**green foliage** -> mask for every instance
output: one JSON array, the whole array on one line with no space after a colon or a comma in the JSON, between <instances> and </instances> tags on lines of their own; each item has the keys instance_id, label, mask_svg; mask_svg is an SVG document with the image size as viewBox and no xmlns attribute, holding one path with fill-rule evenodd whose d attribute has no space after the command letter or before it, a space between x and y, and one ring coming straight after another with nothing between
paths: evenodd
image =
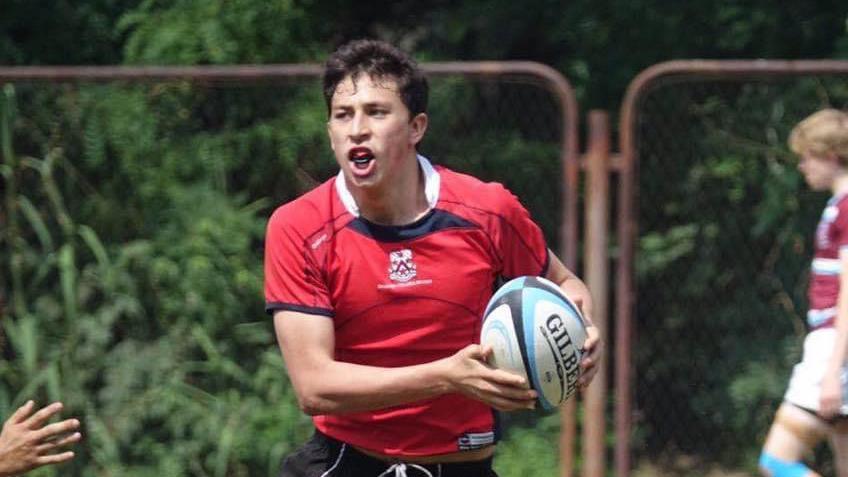
<instances>
[{"instance_id":1,"label":"green foliage","mask_svg":"<svg viewBox=\"0 0 848 477\"><path fill-rule=\"evenodd\" d=\"M3 242L16 245L0 256L3 263L17 263L14 281L2 285L17 301L2 322L8 343L0 369L0 414L5 415L28 398L65 401L67 414L82 417L87 438L76 460L60 472L111 475L275 475L280 457L305 438L311 426L297 408L267 320L261 317L261 246L267 202L228 192L231 161L223 144L237 147L258 137L250 127L222 137L203 133L176 138L161 131L160 115L149 106L164 98L136 89L94 87L58 97L31 90L25 93L43 101L58 101L71 113L35 132L26 107L15 116L13 91L7 87L0 123L3 138L5 191L10 220ZM48 149L42 158L14 152L13 137L25 149L42 149L29 137L47 137L46 144L63 144ZM67 152L80 154L84 161L68 160ZM185 96L179 91L170 99L180 104ZM59 470L44 469L40 475L55 475ZM192 148L173 145L187 139ZM130 121L136 115L149 121ZM101 227L119 237L103 234Z\"/></svg>"},{"instance_id":2,"label":"green foliage","mask_svg":"<svg viewBox=\"0 0 848 477\"><path fill-rule=\"evenodd\" d=\"M601 2L584 0L570 1L532 0L524 3L504 0L477 0L420 12L420 24L429 25L416 39L421 50L434 53L439 59L503 59L534 60L555 66L573 83L583 109L600 108L617 111L629 83L640 71L658 62L682 58L772 58L776 59L846 57L848 6L842 2L820 0L780 4L759 0L752 1L720 0L709 2L679 2L612 0Z\"/></svg>"},{"instance_id":3,"label":"green foliage","mask_svg":"<svg viewBox=\"0 0 848 477\"><path fill-rule=\"evenodd\" d=\"M124 38L114 27L116 20L135 4L137 0L100 0L88 1L50 0L5 0L3 4L3 13L0 17L0 64L7 65L54 64L113 64L121 62L120 48Z\"/></svg>"},{"instance_id":4,"label":"green foliage","mask_svg":"<svg viewBox=\"0 0 848 477\"><path fill-rule=\"evenodd\" d=\"M260 2L253 0L224 1L184 0L173 2L147 0L123 17L118 26L120 31L130 32L125 46L124 57L129 63L154 64L213 64L291 62L313 57L319 52L307 45L311 41L309 24L315 20L308 16L305 7L291 0Z\"/></svg>"},{"instance_id":5,"label":"green foliage","mask_svg":"<svg viewBox=\"0 0 848 477\"><path fill-rule=\"evenodd\" d=\"M559 471L558 457L560 418L558 412L544 417L537 416L532 426L528 427L516 427L512 429L507 439L498 448L494 466L495 470L502 476L550 476L557 475Z\"/></svg>"},{"instance_id":6,"label":"green foliage","mask_svg":"<svg viewBox=\"0 0 848 477\"><path fill-rule=\"evenodd\" d=\"M548 93L536 85L522 83L518 80L503 83L489 82L472 83L458 78L441 78L432 80L430 126L421 147L422 153L437 162L488 181L501 182L520 198L543 229L552 247L556 250L562 206L560 198L561 184L561 171L559 133L561 127L558 112ZM527 115L511 116L509 112L516 109L526 111Z\"/></svg>"}]
</instances>

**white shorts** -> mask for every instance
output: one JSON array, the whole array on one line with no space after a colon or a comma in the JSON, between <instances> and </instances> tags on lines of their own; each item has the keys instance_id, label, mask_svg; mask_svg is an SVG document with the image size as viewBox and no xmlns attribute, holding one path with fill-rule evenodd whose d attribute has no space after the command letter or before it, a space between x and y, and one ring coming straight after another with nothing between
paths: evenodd
<instances>
[{"instance_id":1,"label":"white shorts","mask_svg":"<svg viewBox=\"0 0 848 477\"><path fill-rule=\"evenodd\" d=\"M808 410L815 411L819 410L820 385L829 359L832 353L836 336L836 330L831 327L814 330L807 335L804 341L802 361L794 366L787 390L784 396L785 401ZM843 402L839 413L843 415L848 415L848 406L845 402L845 397L848 393L848 367L844 366L841 374Z\"/></svg>"}]
</instances>

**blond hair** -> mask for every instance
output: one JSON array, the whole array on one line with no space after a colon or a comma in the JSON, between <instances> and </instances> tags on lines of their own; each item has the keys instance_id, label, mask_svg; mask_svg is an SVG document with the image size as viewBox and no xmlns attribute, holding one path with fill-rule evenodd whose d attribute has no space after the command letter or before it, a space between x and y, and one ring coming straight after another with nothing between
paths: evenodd
<instances>
[{"instance_id":1,"label":"blond hair","mask_svg":"<svg viewBox=\"0 0 848 477\"><path fill-rule=\"evenodd\" d=\"M832 153L838 157L843 163L848 162L848 113L835 109L824 109L812 114L800 122L792 129L788 141L791 150L799 155L807 153L819 156L825 156Z\"/></svg>"}]
</instances>

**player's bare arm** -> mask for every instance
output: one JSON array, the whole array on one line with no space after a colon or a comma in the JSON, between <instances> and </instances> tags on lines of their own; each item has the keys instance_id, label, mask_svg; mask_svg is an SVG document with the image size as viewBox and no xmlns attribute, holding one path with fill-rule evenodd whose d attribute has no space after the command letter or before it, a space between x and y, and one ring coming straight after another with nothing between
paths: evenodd
<instances>
[{"instance_id":1,"label":"player's bare arm","mask_svg":"<svg viewBox=\"0 0 848 477\"><path fill-rule=\"evenodd\" d=\"M419 365L389 368L361 365L335 360L333 323L329 319L291 311L278 311L273 315L277 339L301 408L309 415L344 413L380 409L429 398L448 393L459 393L481 401L499 410L507 411L532 408L537 394L529 389L525 379L505 371L493 369L484 363L488 351L477 345L470 345L447 358Z\"/></svg>"},{"instance_id":2,"label":"player's bare arm","mask_svg":"<svg viewBox=\"0 0 848 477\"><path fill-rule=\"evenodd\" d=\"M838 414L842 403L842 386L840 378L842 368L848 354L848 290L848 273L841 273L836 317L835 321L836 337L832 354L823 377L820 399L820 414L827 419L834 417ZM839 256L841 270L848 270L848 251L842 249Z\"/></svg>"},{"instance_id":3,"label":"player's bare arm","mask_svg":"<svg viewBox=\"0 0 848 477\"><path fill-rule=\"evenodd\" d=\"M597 367L603 347L599 331L592 321L592 300L591 295L584 282L568 269L564 265L554 253L549 250L550 263L546 278L559 285L563 292L575 302L581 309L586 324L587 338L584 345L584 352L581 362L581 374L577 385L584 389L592 380L597 372Z\"/></svg>"},{"instance_id":4,"label":"player's bare arm","mask_svg":"<svg viewBox=\"0 0 848 477\"><path fill-rule=\"evenodd\" d=\"M15 476L45 465L61 463L72 459L75 454L71 451L60 452L62 448L79 441L82 435L75 430L79 428L79 421L75 419L68 419L57 423L47 424L50 418L60 412L63 407L61 403L54 403L39 410L33 414L35 406L34 401L28 401L7 419L0 434L0 477L8 477Z\"/></svg>"}]
</instances>

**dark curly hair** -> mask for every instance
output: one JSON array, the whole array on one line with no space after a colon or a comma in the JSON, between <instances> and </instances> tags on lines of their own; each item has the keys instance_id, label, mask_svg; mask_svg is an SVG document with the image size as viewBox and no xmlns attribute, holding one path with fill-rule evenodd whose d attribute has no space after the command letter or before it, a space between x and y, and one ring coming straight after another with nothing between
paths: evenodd
<instances>
[{"instance_id":1,"label":"dark curly hair","mask_svg":"<svg viewBox=\"0 0 848 477\"><path fill-rule=\"evenodd\" d=\"M350 75L354 81L364 73L375 79L392 79L397 82L401 99L413 117L420 113L426 113L428 100L428 82L415 61L407 54L393 45L383 41L367 39L361 39L348 42L332 53L326 62L323 78L323 92L328 111L330 113L332 97L338 84Z\"/></svg>"}]
</instances>

